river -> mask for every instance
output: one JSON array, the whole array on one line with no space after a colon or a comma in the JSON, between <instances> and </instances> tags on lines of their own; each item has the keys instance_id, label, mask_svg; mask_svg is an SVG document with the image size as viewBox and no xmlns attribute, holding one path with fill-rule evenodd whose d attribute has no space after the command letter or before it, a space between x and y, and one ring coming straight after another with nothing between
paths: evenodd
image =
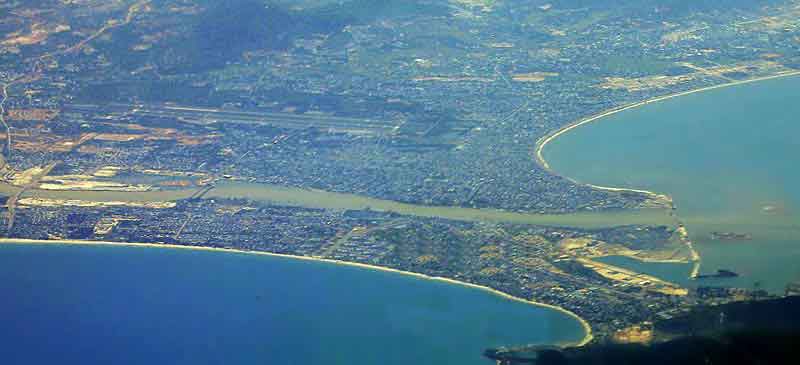
<instances>
[{"instance_id":1,"label":"river","mask_svg":"<svg viewBox=\"0 0 800 365\"><path fill-rule=\"evenodd\" d=\"M499 222L585 228L597 228L617 226L623 224L663 225L673 225L674 221L665 209L652 208L610 212L584 212L565 214L546 214L515 212L492 209L482 209L446 206L432 206L409 204L357 195L238 181L222 181L206 194L205 198L247 199L281 205L320 209L355 210L371 209L377 211L424 217L433 217L457 220ZM169 190L138 192L104 191L61 191L28 189L22 197L35 197L97 201L168 201L188 198L198 190ZM0 195L12 195L20 189L0 182Z\"/></svg>"},{"instance_id":2,"label":"river","mask_svg":"<svg viewBox=\"0 0 800 365\"><path fill-rule=\"evenodd\" d=\"M0 317L15 336L0 336L7 350L3 356L25 362L80 362L91 354L93 363L138 363L145 360L163 363L262 362L271 363L436 363L485 364L480 352L487 347L518 344L576 342L584 336L580 323L562 312L510 300L476 289L397 274L330 264L242 254L132 247L12 245L0 247L0 288L16 297L4 304ZM705 272L727 267L742 274L740 278L717 283L742 286L759 285L776 293L800 275L800 248L797 244L800 172L796 169L800 105L787 101L800 99L799 78L787 78L693 94L631 109L569 131L545 146L544 156L555 171L587 183L649 190L671 195L702 256ZM593 228L626 224L673 224L673 219L663 210L547 215L484 209L420 206L345 194L232 181L219 183L206 197L241 198L302 207L332 209L370 209L418 216ZM153 201L184 199L195 191L111 192L73 192L30 190L25 196L91 200ZM622 258L606 260L676 281L686 277L689 265L649 264ZM708 238L712 231L748 233L754 237L748 241L721 241ZM16 188L1 185L0 194L13 194ZM53 344L43 352L40 343Z\"/></svg>"},{"instance_id":3,"label":"river","mask_svg":"<svg viewBox=\"0 0 800 365\"><path fill-rule=\"evenodd\" d=\"M439 281L422 280L405 275L329 264L252 255L149 248L42 245L0 245L0 287L16 299L5 304L0 319L13 329L0 339L9 350L3 355L17 363L78 362L101 363L260 363L439 364L489 364L480 354L489 347L530 344L579 343L587 334L579 320L558 310L512 300L481 290ZM663 208L609 213L540 214L484 209L414 205L347 194L236 181L221 181L204 196L208 198L243 198L276 204L321 209L368 209L423 217L591 228L630 224L671 225L674 221ZM136 192L92 191L51 191L28 189L21 196L96 201L166 201L189 198L197 189ZM15 195L20 188L0 183L0 195ZM52 345L41 351L42 341Z\"/></svg>"},{"instance_id":4,"label":"river","mask_svg":"<svg viewBox=\"0 0 800 365\"><path fill-rule=\"evenodd\" d=\"M668 99L623 111L580 126L562 134L543 147L543 157L554 171L584 183L649 190L670 195L676 204L678 216L684 221L702 258L702 272L713 272L721 268L739 272L740 278L699 281L699 283L763 288L779 294L788 282L800 279L800 174L798 152L800 145L800 77L794 76L722 88ZM711 238L712 232L737 233L753 236L750 240L720 240ZM685 266L677 265L674 270L686 270Z\"/></svg>"}]
</instances>

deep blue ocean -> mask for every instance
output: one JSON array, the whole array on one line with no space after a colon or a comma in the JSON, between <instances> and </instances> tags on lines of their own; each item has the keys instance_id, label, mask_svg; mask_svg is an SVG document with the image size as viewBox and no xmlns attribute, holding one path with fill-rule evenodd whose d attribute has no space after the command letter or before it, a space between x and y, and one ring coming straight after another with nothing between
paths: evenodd
<instances>
[{"instance_id":1,"label":"deep blue ocean","mask_svg":"<svg viewBox=\"0 0 800 365\"><path fill-rule=\"evenodd\" d=\"M492 364L481 356L484 349L492 346L577 341L584 335L579 323L562 313L501 298L480 290L390 273L331 264L254 255L156 248L45 245L0 245L0 364L408 364Z\"/></svg>"}]
</instances>

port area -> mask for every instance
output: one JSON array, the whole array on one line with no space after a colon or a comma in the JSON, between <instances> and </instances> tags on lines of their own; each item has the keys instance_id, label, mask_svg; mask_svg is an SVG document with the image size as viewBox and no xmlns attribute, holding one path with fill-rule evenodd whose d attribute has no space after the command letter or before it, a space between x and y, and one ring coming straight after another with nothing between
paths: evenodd
<instances>
[{"instance_id":1,"label":"port area","mask_svg":"<svg viewBox=\"0 0 800 365\"><path fill-rule=\"evenodd\" d=\"M631 286L638 287L647 291L677 296L684 296L688 295L688 290L676 284L648 275L636 272L619 267L599 262L586 258L577 258L576 261L586 268L591 270L603 277L612 281L618 286Z\"/></svg>"}]
</instances>

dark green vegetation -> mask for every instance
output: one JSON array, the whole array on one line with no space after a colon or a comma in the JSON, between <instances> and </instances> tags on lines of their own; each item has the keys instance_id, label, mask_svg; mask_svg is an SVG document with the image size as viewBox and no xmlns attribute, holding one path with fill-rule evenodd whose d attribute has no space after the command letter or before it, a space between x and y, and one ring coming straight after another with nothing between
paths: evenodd
<instances>
[{"instance_id":1,"label":"dark green vegetation","mask_svg":"<svg viewBox=\"0 0 800 365\"><path fill-rule=\"evenodd\" d=\"M681 364L694 365L717 364L749 365L762 364L793 364L800 355L800 349L795 345L800 332L800 296L787 298L752 302L739 302L713 307L698 307L686 315L655 323L656 334L662 339L651 345L625 344L599 344L563 350L544 348L530 352L511 353L495 350L487 350L485 356L495 359L504 360L506 364L561 365L578 364L617 365L621 364L640 365Z\"/></svg>"},{"instance_id":2,"label":"dark green vegetation","mask_svg":"<svg viewBox=\"0 0 800 365\"><path fill-rule=\"evenodd\" d=\"M186 25L190 27L185 39L177 39L175 43L165 45L163 50L173 63L165 65L166 70L173 70L180 73L198 71L202 68L215 68L224 66L225 62L240 57L243 52L254 49L285 49L290 46L291 38L296 34L304 31L313 31L306 22L299 21L303 17L297 17L279 8L272 6L265 7L260 0L233 0L231 1L211 1L207 4L208 8L192 22ZM170 52L177 52L179 55L171 55Z\"/></svg>"},{"instance_id":3,"label":"dark green vegetation","mask_svg":"<svg viewBox=\"0 0 800 365\"><path fill-rule=\"evenodd\" d=\"M333 29L341 29L341 23L333 19L322 19L304 14L296 14L277 6L265 5L263 1L257 0L201 1L199 13L190 15L179 15L176 19L160 24L159 29L147 29L172 32L176 32L176 36L145 51L132 54L126 51L133 47L143 34L132 26L114 34L114 42L107 44L105 50L116 56L115 63L131 70L150 64L157 65L164 74L179 74L198 72L223 67L226 63L240 59L244 52L257 49L276 50L286 50L291 44L292 39L319 32L329 32ZM169 1L159 2L165 6Z\"/></svg>"},{"instance_id":4,"label":"dark green vegetation","mask_svg":"<svg viewBox=\"0 0 800 365\"><path fill-rule=\"evenodd\" d=\"M777 35L768 45L760 40L761 29L743 38L733 29L743 14L782 13L785 8L763 10L746 3L727 13L693 13L690 17L651 6L627 6L607 12L587 3L553 3L549 9L543 1L486 2L476 6L447 1L321 1L281 2L276 6L261 1L207 2L161 0L137 14L131 24L114 29L91 43L82 56L74 52L61 58L67 85L70 103L101 105L117 101L129 110L116 109L119 118L173 126L175 121L198 122L206 128L184 125L184 130L225 132L214 145L191 149L158 142L140 162L159 160L165 165L231 175L233 165L239 174L262 182L351 193L415 204L496 208L532 212L562 213L584 210L615 210L642 206L648 199L640 194L600 191L574 184L540 169L530 156L538 137L591 113L655 95L725 82L678 63L693 62L708 68L716 64L759 62L760 54L784 52L779 64L795 62L791 33ZM162 118L134 115L137 105L165 103L239 111L283 113L256 121L275 127L262 134L250 123L232 124L230 118L189 116L176 113ZM687 76L681 83L633 91L600 87L606 77L649 77L661 74ZM71 113L72 120L95 120L111 110L95 108L93 113ZM734 42L738 46L722 48L704 58L688 55ZM96 29L101 19L86 17L82 35ZM547 74L542 81L522 81L514 75ZM283 130L282 118L303 119ZM766 72L756 67L747 72L748 77ZM331 116L363 120L330 121ZM112 14L118 19L125 13L121 7ZM664 41L672 33L687 35ZM22 47L23 54L37 47ZM65 32L53 37L76 36ZM289 135L287 143L275 142Z\"/></svg>"},{"instance_id":5,"label":"dark green vegetation","mask_svg":"<svg viewBox=\"0 0 800 365\"><path fill-rule=\"evenodd\" d=\"M756 5L765 6L782 2L778 0L753 1L751 0L554 0L552 1L539 1L543 3L551 3L558 7L569 7L586 8L596 10L603 10L614 9L615 11L626 10L646 12L650 11L655 8L660 10L669 16L688 13L722 9L726 8L737 8L741 7L748 8Z\"/></svg>"},{"instance_id":6,"label":"dark green vegetation","mask_svg":"<svg viewBox=\"0 0 800 365\"><path fill-rule=\"evenodd\" d=\"M498 223L476 222L419 217L368 210L314 209L278 205L274 202L223 198L213 190L203 199L183 199L173 209L154 209L127 207L70 207L66 215L60 207L33 207L17 211L13 232L3 231L8 222L0 216L0 233L15 238L47 239L54 236L66 239L122 242L164 243L249 250L333 259L375 265L437 277L444 277L489 287L520 298L542 301L579 313L591 323L597 336L619 327L646 320L660 311L670 310L674 302L668 296L645 292L636 287L626 288L630 293L620 296L620 290L611 282L589 271L566 273L557 269L565 252L560 249L559 242L563 239L601 239L605 237L620 237L636 233L654 242L665 242L672 232L663 227L627 226L608 228L584 229ZM74 197L86 196L84 192L73 192ZM100 229L112 225L110 232ZM39 224L49 218L48 226Z\"/></svg>"},{"instance_id":7,"label":"dark green vegetation","mask_svg":"<svg viewBox=\"0 0 800 365\"><path fill-rule=\"evenodd\" d=\"M679 364L694 365L717 364L744 365L767 364L791 364L800 356L796 341L800 333L796 328L787 332L763 331L746 331L725 333L717 338L691 337L678 339L650 346L632 345L618 345L592 346L572 354L555 352L542 352L538 361L532 362L537 365L559 365L580 364L613 365L625 364L634 365L658 365Z\"/></svg>"},{"instance_id":8,"label":"dark green vegetation","mask_svg":"<svg viewBox=\"0 0 800 365\"><path fill-rule=\"evenodd\" d=\"M421 16L430 17L450 16L449 7L444 1L426 0L387 0L383 1L363 0L347 0L310 9L308 15L320 19L333 19L344 24L367 24L379 19L392 19L417 18Z\"/></svg>"},{"instance_id":9,"label":"dark green vegetation","mask_svg":"<svg viewBox=\"0 0 800 365\"><path fill-rule=\"evenodd\" d=\"M722 303L739 295L721 288L708 296L669 289L647 280L611 280L588 270L604 271L586 260L605 254L634 254L628 249L659 250L668 258L686 257L668 239L685 208L683 202L673 217L670 201L647 194L596 189L553 174L533 159L539 139L570 123L609 109L663 95L765 76L786 75L799 61L800 9L795 2L515 1L350 1L322 0L224 1L203 0L3 2L0 42L0 78L4 91L6 161L0 179L8 195L2 231L5 237L160 242L245 249L329 258L380 265L484 285L511 295L565 307L590 321L598 342L642 321L672 316L699 303ZM777 218L797 205L769 201L763 212ZM781 243L782 260L791 260L792 240ZM598 157L599 148L588 144L574 150ZM704 273L725 267L703 257ZM754 229L713 228L717 232L750 232ZM654 135L643 134L631 139L650 143ZM739 259L758 267L749 256L738 250ZM746 279L755 272L730 267ZM559 227L565 222L594 229ZM680 145L667 155L688 150Z\"/></svg>"},{"instance_id":10,"label":"dark green vegetation","mask_svg":"<svg viewBox=\"0 0 800 365\"><path fill-rule=\"evenodd\" d=\"M155 30L151 28L147 31L176 32L169 40L147 50L132 54L128 52L145 33L133 27L115 32L113 42L101 47L115 57L115 64L131 70L148 65L156 65L163 74L181 74L201 72L224 67L228 63L241 60L244 53L257 50L279 51L290 49L294 40L314 35L338 35L346 25L368 23L379 19L412 17L420 14L447 16L447 6L420 1L405 1L395 0L387 1L355 0L336 3L308 9L295 10L263 0L228 0L224 1L208 0L198 2L198 13L192 12L161 23ZM154 1L154 4L164 6L170 4L168 0Z\"/></svg>"},{"instance_id":11,"label":"dark green vegetation","mask_svg":"<svg viewBox=\"0 0 800 365\"><path fill-rule=\"evenodd\" d=\"M704 337L718 337L719 333L724 336L728 334L745 333L749 331L768 333L772 332L777 334L793 332L797 333L800 328L800 296L791 296L786 298L755 301L736 302L717 306L699 306L692 309L688 314L665 320L655 322L656 337L666 339L683 336L687 334ZM755 293L755 295L763 295L766 293Z\"/></svg>"}]
</instances>

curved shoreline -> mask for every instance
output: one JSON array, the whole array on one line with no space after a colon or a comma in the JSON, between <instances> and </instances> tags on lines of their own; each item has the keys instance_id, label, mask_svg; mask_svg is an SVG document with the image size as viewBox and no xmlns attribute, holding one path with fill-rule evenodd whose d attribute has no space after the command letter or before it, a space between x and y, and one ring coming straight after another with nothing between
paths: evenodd
<instances>
[{"instance_id":1,"label":"curved shoreline","mask_svg":"<svg viewBox=\"0 0 800 365\"><path fill-rule=\"evenodd\" d=\"M667 195L641 189L624 188L603 186L580 182L570 177L558 173L552 169L547 161L543 156L543 151L545 146L560 136L574 129L586 124L597 121L609 116L646 105L663 101L682 96L740 85L792 76L800 76L800 70L793 70L771 75L706 87L660 96L606 110L601 112L578 120L568 124L542 137L536 142L535 153L535 162L542 168L549 173L566 179L576 184L590 187L599 190L619 192L631 192L643 194L655 199L666 198L670 200L672 199Z\"/></svg>"},{"instance_id":2,"label":"curved shoreline","mask_svg":"<svg viewBox=\"0 0 800 365\"><path fill-rule=\"evenodd\" d=\"M536 142L535 153L535 160L537 164L549 173L566 179L576 184L600 190L619 192L631 192L643 194L652 199L659 200L666 199L674 209L672 198L665 194L661 194L648 190L603 186L580 182L570 177L560 174L553 170L543 156L543 150L547 144L570 131L586 124L598 121L606 117L625 111L682 96L746 84L793 76L800 76L800 70L792 70L772 75L722 84L661 96L606 110L571 123L542 137ZM690 251L691 257L690 262L694 263L689 278L694 279L698 276L702 262L702 259L682 225L678 220L678 226L681 231L681 239Z\"/></svg>"},{"instance_id":3,"label":"curved shoreline","mask_svg":"<svg viewBox=\"0 0 800 365\"><path fill-rule=\"evenodd\" d=\"M573 312L554 305L523 299L489 287L438 276L433 276L380 266L325 258L274 253L262 251L252 251L237 249L222 248L203 246L194 246L170 244L99 241L77 240L45 240L0 238L0 245L64 245L87 246L110 246L171 249L207 251L266 256L289 259L310 261L354 267L409 276L425 280L436 281L480 290L505 299L556 311L566 315L578 321L584 330L584 336L579 342L570 345L578 347L588 344L593 338L592 329L587 321Z\"/></svg>"}]
</instances>

